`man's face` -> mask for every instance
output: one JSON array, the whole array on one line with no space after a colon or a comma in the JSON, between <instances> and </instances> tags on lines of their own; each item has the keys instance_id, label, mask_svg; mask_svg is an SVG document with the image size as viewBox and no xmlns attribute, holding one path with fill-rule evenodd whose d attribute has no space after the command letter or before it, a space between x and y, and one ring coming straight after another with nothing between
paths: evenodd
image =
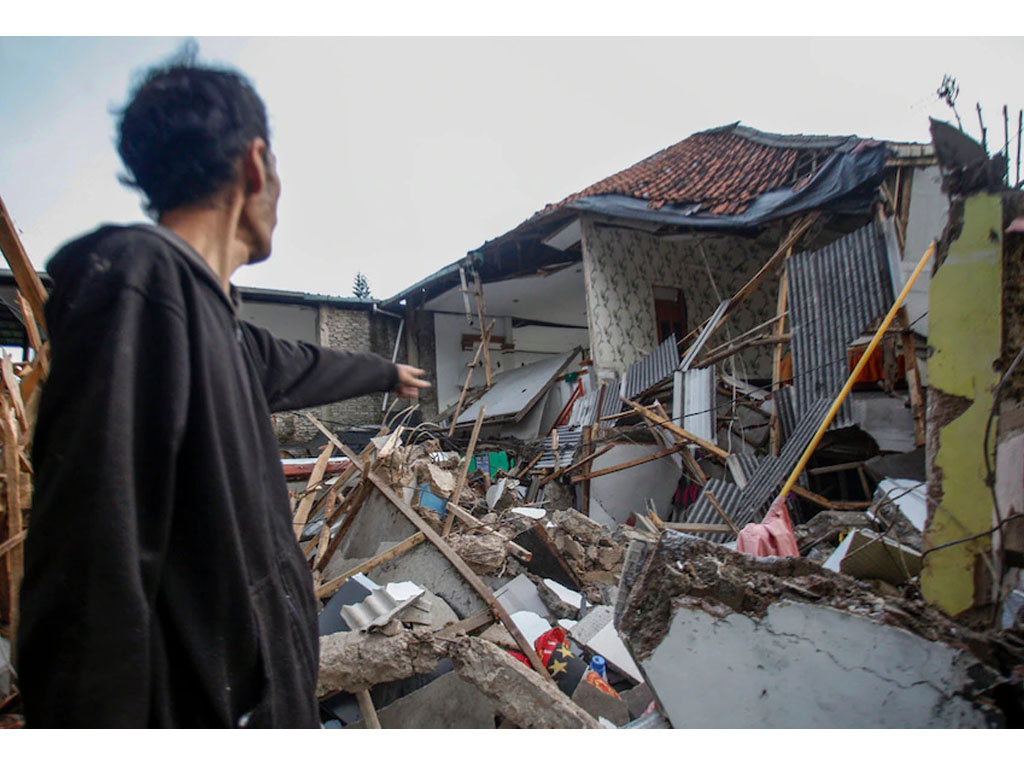
<instances>
[{"instance_id":1,"label":"man's face","mask_svg":"<svg viewBox=\"0 0 1024 768\"><path fill-rule=\"evenodd\" d=\"M261 190L249 202L251 208L253 227L253 248L248 259L250 264L262 262L270 256L272 247L272 234L277 222L277 207L281 192L281 183L276 166L276 157L268 147L261 158L265 171L265 182Z\"/></svg>"}]
</instances>

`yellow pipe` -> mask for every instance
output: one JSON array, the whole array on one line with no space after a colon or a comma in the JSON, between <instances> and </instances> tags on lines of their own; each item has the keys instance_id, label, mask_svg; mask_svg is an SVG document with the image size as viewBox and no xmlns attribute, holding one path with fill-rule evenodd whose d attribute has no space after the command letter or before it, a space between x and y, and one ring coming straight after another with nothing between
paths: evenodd
<instances>
[{"instance_id":1,"label":"yellow pipe","mask_svg":"<svg viewBox=\"0 0 1024 768\"><path fill-rule=\"evenodd\" d=\"M784 499L791 490L834 418L839 408L851 390L871 356L889 327L915 282L936 248L936 244L934 240L919 262L875 334L826 416L783 487L775 502Z\"/></svg>"}]
</instances>

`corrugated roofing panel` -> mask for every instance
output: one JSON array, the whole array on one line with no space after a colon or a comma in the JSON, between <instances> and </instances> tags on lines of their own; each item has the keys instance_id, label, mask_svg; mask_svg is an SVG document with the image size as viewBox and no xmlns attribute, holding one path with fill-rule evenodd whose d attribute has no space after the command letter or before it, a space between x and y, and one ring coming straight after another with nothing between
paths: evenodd
<instances>
[{"instance_id":1,"label":"corrugated roofing panel","mask_svg":"<svg viewBox=\"0 0 1024 768\"><path fill-rule=\"evenodd\" d=\"M850 344L870 327L871 322L886 312L894 300L886 240L872 223L843 237L820 250L796 254L788 260L788 274L796 415L805 415L817 399L837 395L849 373L847 351ZM852 410L848 401L841 407L832 428L848 426L852 423Z\"/></svg>"},{"instance_id":2,"label":"corrugated roofing panel","mask_svg":"<svg viewBox=\"0 0 1024 768\"><path fill-rule=\"evenodd\" d=\"M709 442L716 442L715 406L716 402L715 381L715 366L705 368L688 370L683 375L683 428Z\"/></svg>"},{"instance_id":3,"label":"corrugated roofing panel","mask_svg":"<svg viewBox=\"0 0 1024 768\"><path fill-rule=\"evenodd\" d=\"M679 362L679 355L674 332L656 347L654 351L632 364L629 368L625 377L624 394L625 398L632 399L650 389L657 384L671 377Z\"/></svg>"},{"instance_id":4,"label":"corrugated roofing panel","mask_svg":"<svg viewBox=\"0 0 1024 768\"><path fill-rule=\"evenodd\" d=\"M703 347L728 307L731 299L725 299L719 305L682 361L679 368L682 371L687 371Z\"/></svg>"},{"instance_id":5,"label":"corrugated roofing panel","mask_svg":"<svg viewBox=\"0 0 1024 768\"><path fill-rule=\"evenodd\" d=\"M582 429L578 427L563 426L556 429L558 436L558 467L565 467L571 464L575 453L582 439ZM550 432L545 439L543 445L544 452L542 456L534 466L538 469L554 468L555 464L555 453L552 449L553 445L552 437Z\"/></svg>"}]
</instances>

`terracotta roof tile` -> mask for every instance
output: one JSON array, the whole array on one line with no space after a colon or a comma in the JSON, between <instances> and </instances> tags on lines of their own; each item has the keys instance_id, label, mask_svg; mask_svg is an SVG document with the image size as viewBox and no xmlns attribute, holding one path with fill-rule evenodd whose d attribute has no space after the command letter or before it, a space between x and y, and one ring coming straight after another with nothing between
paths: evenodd
<instances>
[{"instance_id":1,"label":"terracotta roof tile","mask_svg":"<svg viewBox=\"0 0 1024 768\"><path fill-rule=\"evenodd\" d=\"M581 198L600 195L623 195L648 201L650 207L656 209L668 204L681 205L699 204L704 211L719 215L741 213L761 194L790 184L799 148L767 145L733 132L735 125L726 128L697 133L557 203L544 208L542 213L549 212Z\"/></svg>"}]
</instances>

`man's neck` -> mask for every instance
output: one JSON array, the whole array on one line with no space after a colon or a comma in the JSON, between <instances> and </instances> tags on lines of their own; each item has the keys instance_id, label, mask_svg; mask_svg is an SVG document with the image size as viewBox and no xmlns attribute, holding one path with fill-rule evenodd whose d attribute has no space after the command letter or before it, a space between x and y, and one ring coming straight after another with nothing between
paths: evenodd
<instances>
[{"instance_id":1,"label":"man's neck","mask_svg":"<svg viewBox=\"0 0 1024 768\"><path fill-rule=\"evenodd\" d=\"M235 206L183 208L163 213L159 219L159 224L172 231L187 242L207 263L216 274L225 292L230 293L230 279L235 270L249 261L249 250L239 237L238 226L238 214Z\"/></svg>"}]
</instances>

